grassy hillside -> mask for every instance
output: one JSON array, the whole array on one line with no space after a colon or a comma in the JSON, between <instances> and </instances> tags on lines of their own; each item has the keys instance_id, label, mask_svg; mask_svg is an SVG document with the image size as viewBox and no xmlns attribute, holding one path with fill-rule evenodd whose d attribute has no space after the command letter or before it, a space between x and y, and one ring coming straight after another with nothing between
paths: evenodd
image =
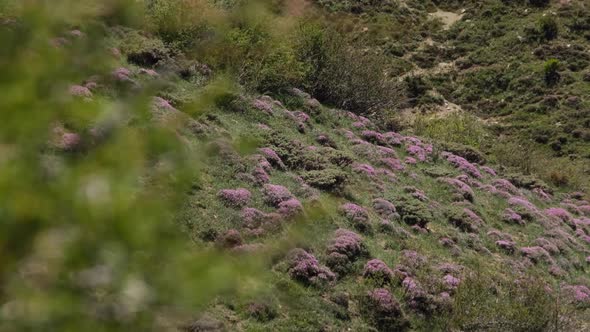
<instances>
[{"instance_id":1,"label":"grassy hillside","mask_svg":"<svg viewBox=\"0 0 590 332\"><path fill-rule=\"evenodd\" d=\"M0 2L0 39L7 45L0 55L1 108L7 111L0 132L0 218L3 222L0 240L0 331L156 330L179 331L590 331L590 204L588 195L587 82L588 10L583 2L518 1L283 2L148 0L144 1L62 1L52 4Z\"/></svg>"}]
</instances>

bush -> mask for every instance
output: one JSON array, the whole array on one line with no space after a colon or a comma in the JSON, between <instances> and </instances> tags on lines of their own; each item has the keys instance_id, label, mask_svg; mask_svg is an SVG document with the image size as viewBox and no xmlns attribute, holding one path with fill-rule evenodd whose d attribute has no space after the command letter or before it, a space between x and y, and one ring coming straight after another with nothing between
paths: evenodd
<instances>
[{"instance_id":1,"label":"bush","mask_svg":"<svg viewBox=\"0 0 590 332\"><path fill-rule=\"evenodd\" d=\"M558 25L556 21L553 17L549 16L543 16L539 21L539 27L543 37L546 40L551 40L555 39L558 35L558 31L559 31Z\"/></svg>"},{"instance_id":2,"label":"bush","mask_svg":"<svg viewBox=\"0 0 590 332\"><path fill-rule=\"evenodd\" d=\"M336 191L341 190L344 186L348 178L348 176L346 172L336 169L325 169L323 170L318 170L305 172L301 175L305 182L314 187L320 189L330 191Z\"/></svg>"},{"instance_id":3,"label":"bush","mask_svg":"<svg viewBox=\"0 0 590 332\"><path fill-rule=\"evenodd\" d=\"M305 64L307 70L304 85L312 94L323 102L358 113L365 113L395 104L399 94L392 81L386 77L385 72L389 61L386 56L379 53L363 52L360 47L349 43L342 34L328 27L314 23L306 23L300 26L296 50L299 60Z\"/></svg>"},{"instance_id":4,"label":"bush","mask_svg":"<svg viewBox=\"0 0 590 332\"><path fill-rule=\"evenodd\" d=\"M547 84L552 85L556 84L560 79L559 66L560 68L560 61L556 59L551 59L547 61L546 61L544 65L544 68L545 80Z\"/></svg>"}]
</instances>

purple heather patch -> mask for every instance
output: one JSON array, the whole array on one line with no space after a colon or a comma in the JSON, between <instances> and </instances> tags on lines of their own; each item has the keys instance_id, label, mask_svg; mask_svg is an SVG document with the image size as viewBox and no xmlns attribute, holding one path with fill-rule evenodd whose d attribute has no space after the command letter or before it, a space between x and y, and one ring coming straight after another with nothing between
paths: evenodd
<instances>
[{"instance_id":1,"label":"purple heather patch","mask_svg":"<svg viewBox=\"0 0 590 332\"><path fill-rule=\"evenodd\" d=\"M356 163L352 165L352 169L353 171L358 173L365 174L372 177L376 175L376 172L372 165L366 164L360 164Z\"/></svg>"},{"instance_id":2,"label":"purple heather patch","mask_svg":"<svg viewBox=\"0 0 590 332\"><path fill-rule=\"evenodd\" d=\"M372 279L383 283L387 283L391 281L393 277L393 271L382 261L378 259L373 259L368 261L365 266L363 272L363 277Z\"/></svg>"},{"instance_id":3,"label":"purple heather patch","mask_svg":"<svg viewBox=\"0 0 590 332\"><path fill-rule=\"evenodd\" d=\"M369 216L367 210L360 206L352 203L346 203L340 206L340 213L344 215L348 220L354 223L355 227L362 231L368 230L369 224Z\"/></svg>"},{"instance_id":4,"label":"purple heather patch","mask_svg":"<svg viewBox=\"0 0 590 332\"><path fill-rule=\"evenodd\" d=\"M280 203L294 198L290 191L286 187L279 185L269 184L265 184L262 190L265 197L265 201L271 205L278 207Z\"/></svg>"},{"instance_id":5,"label":"purple heather patch","mask_svg":"<svg viewBox=\"0 0 590 332\"><path fill-rule=\"evenodd\" d=\"M411 145L406 148L407 152L411 155L418 159L418 160L422 162L426 161L428 152L421 146L417 145Z\"/></svg>"},{"instance_id":6,"label":"purple heather patch","mask_svg":"<svg viewBox=\"0 0 590 332\"><path fill-rule=\"evenodd\" d=\"M503 192L507 192L511 194L516 195L520 194L520 193L517 187L515 186L509 181L505 179L497 179L492 182L492 185L498 190Z\"/></svg>"},{"instance_id":7,"label":"purple heather patch","mask_svg":"<svg viewBox=\"0 0 590 332\"><path fill-rule=\"evenodd\" d=\"M450 274L448 274L443 277L443 284L446 288L446 290L455 290L460 285L461 281L459 278L457 278Z\"/></svg>"},{"instance_id":8,"label":"purple heather patch","mask_svg":"<svg viewBox=\"0 0 590 332\"><path fill-rule=\"evenodd\" d=\"M262 147L264 148L259 148L258 150L267 160L270 164L277 168L282 170L286 168L282 160L278 155L273 149L266 147Z\"/></svg>"},{"instance_id":9,"label":"purple heather patch","mask_svg":"<svg viewBox=\"0 0 590 332\"><path fill-rule=\"evenodd\" d=\"M114 78L119 81L130 81L131 72L129 69L122 67L115 69L112 73L113 78Z\"/></svg>"},{"instance_id":10,"label":"purple heather patch","mask_svg":"<svg viewBox=\"0 0 590 332\"><path fill-rule=\"evenodd\" d=\"M493 169L487 166L481 166L480 169L489 175L493 176L493 177L497 176L497 172Z\"/></svg>"},{"instance_id":11,"label":"purple heather patch","mask_svg":"<svg viewBox=\"0 0 590 332\"><path fill-rule=\"evenodd\" d=\"M535 188L531 191L536 194L537 197L544 201L551 201L552 199L551 195L545 192L543 189L539 188Z\"/></svg>"},{"instance_id":12,"label":"purple heather patch","mask_svg":"<svg viewBox=\"0 0 590 332\"><path fill-rule=\"evenodd\" d=\"M521 215L509 208L505 209L502 215L502 220L510 224L517 224L524 225L524 221Z\"/></svg>"},{"instance_id":13,"label":"purple heather patch","mask_svg":"<svg viewBox=\"0 0 590 332\"><path fill-rule=\"evenodd\" d=\"M537 263L542 261L545 262L549 263L553 263L553 261L550 255L544 248L538 246L535 246L531 247L526 247L520 248L520 251L521 255L531 260L533 263Z\"/></svg>"},{"instance_id":14,"label":"purple heather patch","mask_svg":"<svg viewBox=\"0 0 590 332\"><path fill-rule=\"evenodd\" d=\"M545 210L545 214L550 217L558 219L562 221L567 222L572 220L572 217L570 213L564 209L560 208L549 208Z\"/></svg>"},{"instance_id":15,"label":"purple heather patch","mask_svg":"<svg viewBox=\"0 0 590 332\"><path fill-rule=\"evenodd\" d=\"M528 211L529 213L534 214L539 214L539 211L537 207L533 204L523 197L513 196L508 201L508 203L512 206L519 207L524 209Z\"/></svg>"},{"instance_id":16,"label":"purple heather patch","mask_svg":"<svg viewBox=\"0 0 590 332\"><path fill-rule=\"evenodd\" d=\"M297 248L290 251L288 255L289 265L288 271L291 277L296 280L309 285L320 285L328 283L334 280L336 276L331 270L319 263L315 256L300 248Z\"/></svg>"},{"instance_id":17,"label":"purple heather patch","mask_svg":"<svg viewBox=\"0 0 590 332\"><path fill-rule=\"evenodd\" d=\"M273 105L270 101L261 99L257 99L253 101L252 106L257 109L261 111L270 115L274 114Z\"/></svg>"},{"instance_id":18,"label":"purple heather patch","mask_svg":"<svg viewBox=\"0 0 590 332\"><path fill-rule=\"evenodd\" d=\"M292 217L297 215L303 212L303 207L300 201L294 198L289 199L278 204L278 210L279 214L280 214L287 217Z\"/></svg>"},{"instance_id":19,"label":"purple heather patch","mask_svg":"<svg viewBox=\"0 0 590 332\"><path fill-rule=\"evenodd\" d=\"M473 177L478 178L482 178L481 174L477 167L465 159L461 157L448 152L444 152L440 154L456 168L468 174Z\"/></svg>"},{"instance_id":20,"label":"purple heather patch","mask_svg":"<svg viewBox=\"0 0 590 332\"><path fill-rule=\"evenodd\" d=\"M384 158L380 160L380 162L391 169L395 171L401 171L405 169L405 167L399 159L395 158Z\"/></svg>"},{"instance_id":21,"label":"purple heather patch","mask_svg":"<svg viewBox=\"0 0 590 332\"><path fill-rule=\"evenodd\" d=\"M243 241L240 232L234 229L230 229L220 236L218 237L216 241L219 246L223 248L228 248L226 249L234 248L243 244Z\"/></svg>"},{"instance_id":22,"label":"purple heather patch","mask_svg":"<svg viewBox=\"0 0 590 332\"><path fill-rule=\"evenodd\" d=\"M79 85L73 85L69 87L69 94L74 97L87 98L91 98L93 94L92 93L87 87Z\"/></svg>"},{"instance_id":23,"label":"purple heather patch","mask_svg":"<svg viewBox=\"0 0 590 332\"><path fill-rule=\"evenodd\" d=\"M334 236L327 250L328 254L338 253L345 256L351 261L362 255L364 249L363 248L362 238L357 234L351 231L344 229L339 229L335 231Z\"/></svg>"},{"instance_id":24,"label":"purple heather patch","mask_svg":"<svg viewBox=\"0 0 590 332\"><path fill-rule=\"evenodd\" d=\"M513 241L505 240L499 240L495 242L496 246L497 246L506 252L510 254L513 254L515 251L515 245L516 245Z\"/></svg>"},{"instance_id":25,"label":"purple heather patch","mask_svg":"<svg viewBox=\"0 0 590 332\"><path fill-rule=\"evenodd\" d=\"M417 160L415 158L411 157L407 157L404 159L404 163L406 164L413 165L417 164Z\"/></svg>"},{"instance_id":26,"label":"purple heather patch","mask_svg":"<svg viewBox=\"0 0 590 332\"><path fill-rule=\"evenodd\" d=\"M569 294L570 298L574 303L588 305L586 304L590 304L590 289L583 285L569 285L562 288L565 293Z\"/></svg>"},{"instance_id":27,"label":"purple heather patch","mask_svg":"<svg viewBox=\"0 0 590 332\"><path fill-rule=\"evenodd\" d=\"M472 202L474 201L474 193L470 186L468 185L464 182L458 179L454 178L443 178L439 181L441 181L448 184L454 188L456 192L460 197L462 199Z\"/></svg>"},{"instance_id":28,"label":"purple heather patch","mask_svg":"<svg viewBox=\"0 0 590 332\"><path fill-rule=\"evenodd\" d=\"M369 301L369 305L374 315L379 319L387 318L388 319L392 319L397 317L402 316L402 313L400 305L396 299L392 295L389 290L383 288L379 288L368 292L367 297Z\"/></svg>"},{"instance_id":29,"label":"purple heather patch","mask_svg":"<svg viewBox=\"0 0 590 332\"><path fill-rule=\"evenodd\" d=\"M244 206L248 204L251 198L251 193L247 189L241 188L236 189L224 189L219 191L217 195L226 205L234 207L240 207Z\"/></svg>"},{"instance_id":30,"label":"purple heather patch","mask_svg":"<svg viewBox=\"0 0 590 332\"><path fill-rule=\"evenodd\" d=\"M371 143L381 145L385 145L387 144L386 139L384 135L378 132L370 130L365 130L361 132L361 137L367 141Z\"/></svg>"}]
</instances>

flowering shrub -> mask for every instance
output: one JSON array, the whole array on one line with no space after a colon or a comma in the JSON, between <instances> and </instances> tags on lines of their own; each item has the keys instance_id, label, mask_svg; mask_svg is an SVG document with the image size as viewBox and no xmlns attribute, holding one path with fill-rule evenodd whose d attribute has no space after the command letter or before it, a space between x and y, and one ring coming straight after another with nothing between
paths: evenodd
<instances>
[{"instance_id":1,"label":"flowering shrub","mask_svg":"<svg viewBox=\"0 0 590 332\"><path fill-rule=\"evenodd\" d=\"M505 192L507 192L514 195L518 195L520 193L517 187L515 186L509 181L505 179L497 179L492 182L492 183L494 187L498 190Z\"/></svg>"},{"instance_id":2,"label":"flowering shrub","mask_svg":"<svg viewBox=\"0 0 590 332\"><path fill-rule=\"evenodd\" d=\"M446 274L443 278L442 283L443 281L443 285L447 291L452 291L456 289L459 285L461 282L462 281L458 278L457 278L450 274Z\"/></svg>"},{"instance_id":3,"label":"flowering shrub","mask_svg":"<svg viewBox=\"0 0 590 332\"><path fill-rule=\"evenodd\" d=\"M273 206L278 207L280 203L294 198L290 191L286 187L279 185L269 184L265 184L262 190L265 197L265 201L269 204Z\"/></svg>"},{"instance_id":4,"label":"flowering shrub","mask_svg":"<svg viewBox=\"0 0 590 332\"><path fill-rule=\"evenodd\" d=\"M382 261L378 259L373 259L368 261L365 266L363 272L363 277L370 279L380 284L388 283L392 280L393 276L393 271Z\"/></svg>"},{"instance_id":5,"label":"flowering shrub","mask_svg":"<svg viewBox=\"0 0 590 332\"><path fill-rule=\"evenodd\" d=\"M407 157L404 159L404 163L409 165L413 165L417 164L417 160L415 158L411 157Z\"/></svg>"},{"instance_id":6,"label":"flowering shrub","mask_svg":"<svg viewBox=\"0 0 590 332\"><path fill-rule=\"evenodd\" d=\"M545 238L538 238L534 241L536 245L541 247L551 254L559 254L560 250L558 246L549 240Z\"/></svg>"},{"instance_id":7,"label":"flowering shrub","mask_svg":"<svg viewBox=\"0 0 590 332\"><path fill-rule=\"evenodd\" d=\"M513 254L515 251L515 245L516 245L513 241L505 240L499 240L495 242L496 246L497 246L509 254Z\"/></svg>"},{"instance_id":8,"label":"flowering shrub","mask_svg":"<svg viewBox=\"0 0 590 332\"><path fill-rule=\"evenodd\" d=\"M254 180L256 184L261 185L265 184L270 182L270 177L263 167L258 166L252 171L252 175Z\"/></svg>"},{"instance_id":9,"label":"flowering shrub","mask_svg":"<svg viewBox=\"0 0 590 332\"><path fill-rule=\"evenodd\" d=\"M465 159L461 157L448 152L444 152L440 155L448 161L456 168L476 178L482 178L481 174L477 167Z\"/></svg>"},{"instance_id":10,"label":"flowering shrub","mask_svg":"<svg viewBox=\"0 0 590 332\"><path fill-rule=\"evenodd\" d=\"M256 109L261 111L267 114L271 115L274 113L273 104L269 100L257 99L252 102L252 106Z\"/></svg>"},{"instance_id":11,"label":"flowering shrub","mask_svg":"<svg viewBox=\"0 0 590 332\"><path fill-rule=\"evenodd\" d=\"M368 292L363 302L361 307L364 314L380 331L404 331L409 327L409 323L405 317L398 302L388 290L383 288L379 288Z\"/></svg>"},{"instance_id":12,"label":"flowering shrub","mask_svg":"<svg viewBox=\"0 0 590 332\"><path fill-rule=\"evenodd\" d=\"M87 87L78 85L71 85L69 89L69 94L74 97L87 98L91 98L93 94L92 93Z\"/></svg>"},{"instance_id":13,"label":"flowering shrub","mask_svg":"<svg viewBox=\"0 0 590 332\"><path fill-rule=\"evenodd\" d=\"M336 272L340 274L345 274L349 269L349 264L362 256L366 255L366 249L359 235L351 231L343 229L339 229L335 231L334 236L327 249L328 257L327 264Z\"/></svg>"},{"instance_id":14,"label":"flowering shrub","mask_svg":"<svg viewBox=\"0 0 590 332\"><path fill-rule=\"evenodd\" d=\"M426 264L427 260L426 257L413 250L402 250L400 258L400 264L401 264L408 267L413 270L418 269L422 267Z\"/></svg>"},{"instance_id":15,"label":"flowering shrub","mask_svg":"<svg viewBox=\"0 0 590 332\"><path fill-rule=\"evenodd\" d=\"M536 263L542 262L549 263L553 263L553 259L552 259L550 254L543 248L538 246L535 246L531 247L526 247L520 248L520 254L525 257L529 259L531 262Z\"/></svg>"},{"instance_id":16,"label":"flowering shrub","mask_svg":"<svg viewBox=\"0 0 590 332\"><path fill-rule=\"evenodd\" d=\"M123 82L131 81L131 79L130 77L132 73L131 72L129 69L122 67L115 69L112 73L113 78L116 80Z\"/></svg>"},{"instance_id":17,"label":"flowering shrub","mask_svg":"<svg viewBox=\"0 0 590 332\"><path fill-rule=\"evenodd\" d=\"M381 145L385 145L387 144L385 136L375 131L369 130L365 130L361 132L361 137L371 143Z\"/></svg>"},{"instance_id":18,"label":"flowering shrub","mask_svg":"<svg viewBox=\"0 0 590 332\"><path fill-rule=\"evenodd\" d=\"M331 282L335 279L335 274L326 267L319 264L318 260L313 255L302 249L297 248L290 251L288 255L289 267L288 272L292 278L307 285L321 286Z\"/></svg>"},{"instance_id":19,"label":"flowering shrub","mask_svg":"<svg viewBox=\"0 0 590 332\"><path fill-rule=\"evenodd\" d=\"M303 207L300 201L294 198L289 199L278 204L278 212L282 215L288 217L292 217L297 215L303 212Z\"/></svg>"},{"instance_id":20,"label":"flowering shrub","mask_svg":"<svg viewBox=\"0 0 590 332\"><path fill-rule=\"evenodd\" d=\"M372 176L371 177L376 175L376 171L375 170L371 165L367 164L353 164L352 166L352 170L355 172L368 175L368 176Z\"/></svg>"},{"instance_id":21,"label":"flowering shrub","mask_svg":"<svg viewBox=\"0 0 590 332\"><path fill-rule=\"evenodd\" d=\"M511 224L515 224L524 225L525 223L521 215L509 208L506 208L503 213L502 216L502 220L507 223Z\"/></svg>"},{"instance_id":22,"label":"flowering shrub","mask_svg":"<svg viewBox=\"0 0 590 332\"><path fill-rule=\"evenodd\" d=\"M282 170L286 169L285 165L282 160L274 150L270 148L266 147L264 148L257 149L267 160L270 164L279 169Z\"/></svg>"},{"instance_id":23,"label":"flowering shrub","mask_svg":"<svg viewBox=\"0 0 590 332\"><path fill-rule=\"evenodd\" d=\"M373 208L378 215L384 219L392 221L400 217L396 210L396 208L394 204L384 199L379 198L374 200L373 201Z\"/></svg>"},{"instance_id":24,"label":"flowering shrub","mask_svg":"<svg viewBox=\"0 0 590 332\"><path fill-rule=\"evenodd\" d=\"M236 189L224 189L219 191L217 195L227 206L236 207L242 207L248 204L251 198L251 193L247 189L241 188Z\"/></svg>"},{"instance_id":25,"label":"flowering shrub","mask_svg":"<svg viewBox=\"0 0 590 332\"><path fill-rule=\"evenodd\" d=\"M483 224L483 220L476 214L471 210L467 208L452 209L448 211L448 219L450 223L461 230L465 232L469 232L473 233L477 232L479 227Z\"/></svg>"},{"instance_id":26,"label":"flowering shrub","mask_svg":"<svg viewBox=\"0 0 590 332\"><path fill-rule=\"evenodd\" d=\"M384 134L383 135L387 143L387 145L395 147L397 147L402 145L403 136L397 133L393 132L388 132Z\"/></svg>"},{"instance_id":27,"label":"flowering shrub","mask_svg":"<svg viewBox=\"0 0 590 332\"><path fill-rule=\"evenodd\" d=\"M449 185L454 188L457 195L460 200L464 199L470 202L474 202L474 193L470 186L468 185L464 182L458 179L452 178L441 178L440 181Z\"/></svg>"},{"instance_id":28,"label":"flowering shrub","mask_svg":"<svg viewBox=\"0 0 590 332\"><path fill-rule=\"evenodd\" d=\"M427 153L425 149L418 145L411 145L406 148L407 153L408 153L416 158L420 161L424 162L427 158Z\"/></svg>"},{"instance_id":29,"label":"flowering shrub","mask_svg":"<svg viewBox=\"0 0 590 332\"><path fill-rule=\"evenodd\" d=\"M360 231L365 231L369 230L370 226L369 221L369 216L367 210L362 207L352 203L346 203L341 205L339 210L341 214L342 214Z\"/></svg>"},{"instance_id":30,"label":"flowering shrub","mask_svg":"<svg viewBox=\"0 0 590 332\"><path fill-rule=\"evenodd\" d=\"M572 220L572 217L570 213L564 209L560 208L549 208L544 211L547 216L558 219L564 222L568 222Z\"/></svg>"},{"instance_id":31,"label":"flowering shrub","mask_svg":"<svg viewBox=\"0 0 590 332\"><path fill-rule=\"evenodd\" d=\"M383 158L379 161L384 165L395 171L401 171L405 169L405 167L399 159L395 158Z\"/></svg>"},{"instance_id":32,"label":"flowering shrub","mask_svg":"<svg viewBox=\"0 0 590 332\"><path fill-rule=\"evenodd\" d=\"M518 209L518 213L523 217L527 219L532 220L541 213L536 206L523 197L514 196L509 199L508 202L512 207Z\"/></svg>"},{"instance_id":33,"label":"flowering shrub","mask_svg":"<svg viewBox=\"0 0 590 332\"><path fill-rule=\"evenodd\" d=\"M590 290L588 287L581 285L569 285L562 288L562 291L569 296L569 300L578 305L585 306L590 306Z\"/></svg>"},{"instance_id":34,"label":"flowering shrub","mask_svg":"<svg viewBox=\"0 0 590 332\"><path fill-rule=\"evenodd\" d=\"M493 176L493 177L497 176L497 172L493 169L487 166L481 166L480 169L489 175Z\"/></svg>"}]
</instances>

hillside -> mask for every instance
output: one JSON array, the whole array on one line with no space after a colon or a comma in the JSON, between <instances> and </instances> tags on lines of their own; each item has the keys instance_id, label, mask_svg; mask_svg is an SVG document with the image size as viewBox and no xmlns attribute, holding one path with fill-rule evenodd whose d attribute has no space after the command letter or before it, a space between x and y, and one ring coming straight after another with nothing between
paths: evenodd
<instances>
[{"instance_id":1,"label":"hillside","mask_svg":"<svg viewBox=\"0 0 590 332\"><path fill-rule=\"evenodd\" d=\"M155 0L151 1L62 1L51 4L0 3L0 39L7 45L0 54L1 88L0 107L7 112L0 126L0 279L0 331L363 331L590 331L590 223L588 118L590 14L582 1L396 1L368 2L328 1L256 2Z\"/></svg>"}]
</instances>

